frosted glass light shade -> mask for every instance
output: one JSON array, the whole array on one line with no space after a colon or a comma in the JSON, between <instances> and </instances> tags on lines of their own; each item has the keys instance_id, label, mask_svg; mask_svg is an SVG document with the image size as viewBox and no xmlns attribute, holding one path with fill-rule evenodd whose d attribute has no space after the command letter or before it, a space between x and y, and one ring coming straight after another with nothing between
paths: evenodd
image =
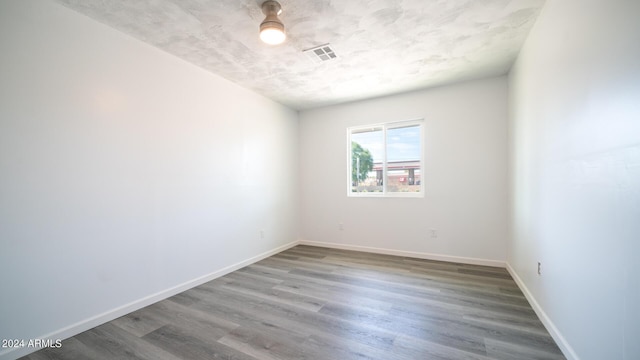
<instances>
[{"instance_id":1,"label":"frosted glass light shade","mask_svg":"<svg viewBox=\"0 0 640 360\"><path fill-rule=\"evenodd\" d=\"M286 34L282 30L275 28L265 28L260 33L260 39L264 42L268 44L273 45L281 44L286 38Z\"/></svg>"}]
</instances>

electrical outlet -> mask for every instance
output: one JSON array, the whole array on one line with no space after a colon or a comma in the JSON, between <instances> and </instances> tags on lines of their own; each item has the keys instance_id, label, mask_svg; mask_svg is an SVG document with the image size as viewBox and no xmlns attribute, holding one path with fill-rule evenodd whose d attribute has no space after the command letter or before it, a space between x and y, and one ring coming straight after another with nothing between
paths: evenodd
<instances>
[{"instance_id":1,"label":"electrical outlet","mask_svg":"<svg viewBox=\"0 0 640 360\"><path fill-rule=\"evenodd\" d=\"M537 274L540 275L542 274L542 267L541 262L537 262Z\"/></svg>"},{"instance_id":2,"label":"electrical outlet","mask_svg":"<svg viewBox=\"0 0 640 360\"><path fill-rule=\"evenodd\" d=\"M435 229L430 229L430 234L431 238L437 238L438 236L437 230Z\"/></svg>"},{"instance_id":3,"label":"electrical outlet","mask_svg":"<svg viewBox=\"0 0 640 360\"><path fill-rule=\"evenodd\" d=\"M260 230L260 238L263 239L264 239L265 235L264 230Z\"/></svg>"},{"instance_id":4,"label":"electrical outlet","mask_svg":"<svg viewBox=\"0 0 640 360\"><path fill-rule=\"evenodd\" d=\"M338 229L342 231L343 229L344 231L344 224L342 223L338 223Z\"/></svg>"}]
</instances>

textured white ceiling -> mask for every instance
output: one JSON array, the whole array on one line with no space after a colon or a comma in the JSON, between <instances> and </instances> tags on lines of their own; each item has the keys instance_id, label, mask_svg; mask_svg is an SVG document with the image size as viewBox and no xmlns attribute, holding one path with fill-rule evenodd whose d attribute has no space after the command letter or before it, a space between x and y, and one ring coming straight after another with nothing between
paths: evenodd
<instances>
[{"instance_id":1,"label":"textured white ceiling","mask_svg":"<svg viewBox=\"0 0 640 360\"><path fill-rule=\"evenodd\" d=\"M265 18L260 9L260 0L54 0L90 17L281 103L296 109L304 109L401 92L465 80L503 74L508 71L545 0L280 0L283 10L280 18L285 24L288 38L284 44L276 46L263 45L258 36L259 23ZM315 64L301 51L330 42L338 56L336 60Z\"/></svg>"}]
</instances>

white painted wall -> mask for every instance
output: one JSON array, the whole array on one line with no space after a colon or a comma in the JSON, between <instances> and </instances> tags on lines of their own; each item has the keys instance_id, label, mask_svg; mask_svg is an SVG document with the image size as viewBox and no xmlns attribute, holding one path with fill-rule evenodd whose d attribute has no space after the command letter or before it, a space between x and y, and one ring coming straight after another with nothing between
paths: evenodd
<instances>
[{"instance_id":1,"label":"white painted wall","mask_svg":"<svg viewBox=\"0 0 640 360\"><path fill-rule=\"evenodd\" d=\"M49 1L0 1L0 338L32 339L51 333L60 334L89 319L282 246L297 239L297 135L297 113L274 102ZM259 229L265 230L265 239L259 237Z\"/></svg>"},{"instance_id":2,"label":"white painted wall","mask_svg":"<svg viewBox=\"0 0 640 360\"><path fill-rule=\"evenodd\" d=\"M300 112L301 208L301 240L325 243L334 246L357 246L440 256L496 261L498 265L506 259L507 207L507 87L506 76L428 90ZM363 198L347 197L347 162L346 129L351 126L424 118L425 130L425 198ZM438 230L438 239L429 238L431 228ZM344 230L339 230L338 223L344 223Z\"/></svg>"},{"instance_id":3,"label":"white painted wall","mask_svg":"<svg viewBox=\"0 0 640 360\"><path fill-rule=\"evenodd\" d=\"M548 0L510 75L510 115L512 206L508 262L534 300L550 328L570 359L640 359L640 166L640 2L636 0ZM542 261L543 273L539 277L536 272L536 261Z\"/></svg>"}]
</instances>

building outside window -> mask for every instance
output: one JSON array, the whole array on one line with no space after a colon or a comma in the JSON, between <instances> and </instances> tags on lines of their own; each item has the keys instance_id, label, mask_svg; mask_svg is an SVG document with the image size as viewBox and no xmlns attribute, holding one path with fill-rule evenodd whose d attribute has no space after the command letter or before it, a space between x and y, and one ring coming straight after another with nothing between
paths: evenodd
<instances>
[{"instance_id":1,"label":"building outside window","mask_svg":"<svg viewBox=\"0 0 640 360\"><path fill-rule=\"evenodd\" d=\"M347 129L348 158L348 196L423 196L423 120L415 120L355 127Z\"/></svg>"}]
</instances>

